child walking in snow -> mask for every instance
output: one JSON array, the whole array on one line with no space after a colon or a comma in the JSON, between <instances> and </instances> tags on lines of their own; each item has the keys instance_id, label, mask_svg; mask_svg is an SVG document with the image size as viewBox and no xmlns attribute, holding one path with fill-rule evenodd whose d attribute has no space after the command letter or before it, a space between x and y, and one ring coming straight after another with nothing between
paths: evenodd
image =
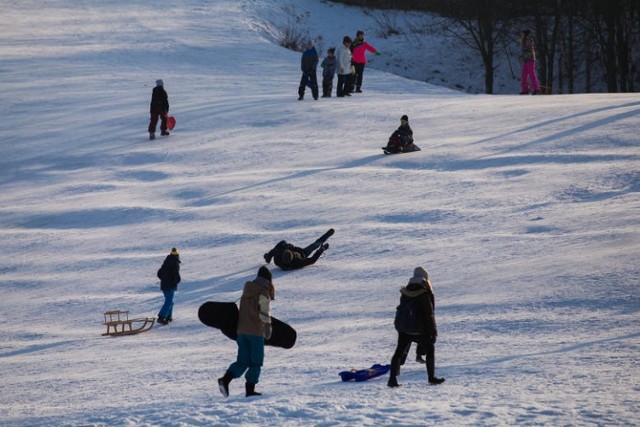
<instances>
[{"instance_id":1,"label":"child walking in snow","mask_svg":"<svg viewBox=\"0 0 640 427\"><path fill-rule=\"evenodd\" d=\"M168 96L164 88L164 84L162 79L156 80L156 86L153 90L150 105L150 121L148 129L150 140L154 140L158 119L161 118L161 123L160 127L162 136L168 136L169 132L167 128L167 115L169 111L169 107Z\"/></svg>"},{"instance_id":2,"label":"child walking in snow","mask_svg":"<svg viewBox=\"0 0 640 427\"><path fill-rule=\"evenodd\" d=\"M336 70L337 65L337 61L335 57L335 48L330 48L327 52L327 56L322 60L321 66L323 69L323 80L322 85L323 89L323 93L322 97L331 97L331 93L333 88L333 80Z\"/></svg>"}]
</instances>

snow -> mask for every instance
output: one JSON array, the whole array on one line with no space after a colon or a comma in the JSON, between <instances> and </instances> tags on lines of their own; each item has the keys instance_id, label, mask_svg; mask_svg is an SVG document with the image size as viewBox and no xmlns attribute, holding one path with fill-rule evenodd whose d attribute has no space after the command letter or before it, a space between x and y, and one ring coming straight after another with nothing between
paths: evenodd
<instances>
[{"instance_id":1,"label":"snow","mask_svg":"<svg viewBox=\"0 0 640 427\"><path fill-rule=\"evenodd\" d=\"M552 96L468 95L367 67L363 92L346 99L296 100L300 55L276 46L267 24L282 18L280 1L187 0L168 4L147 1L27 0L2 4L0 16L0 112L6 124L0 130L0 235L2 239L0 322L0 425L22 426L205 425L640 425L639 248L640 162L637 94ZM245 399L242 378L231 383L231 397L222 398L215 383L235 357L236 343L198 322L197 308L206 301L235 301L261 264L263 254L282 238L305 245L333 226L337 231L317 265L288 273L272 267L277 291L272 314L296 327L299 341L289 350L267 347L258 398ZM386 376L363 383L341 383L339 371L389 362L397 341L392 321L400 289L418 264L429 270L434 286L439 335L436 347L436 373L448 379L442 386L427 386L425 368L409 359L395 389L386 387ZM181 251L183 281L176 295L175 322L135 336L104 338L103 311L128 309L132 316L155 316L163 301L155 272L173 245ZM325 2L301 0L294 5L325 31L325 49L361 27L379 50L401 55L403 44L397 39L375 39L371 14ZM147 141L148 104L155 79L163 78L178 125L170 137ZM407 113L421 153L384 157L380 148ZM444 58L447 46L436 42L430 48ZM463 79L456 67L442 72Z\"/></svg>"}]
</instances>

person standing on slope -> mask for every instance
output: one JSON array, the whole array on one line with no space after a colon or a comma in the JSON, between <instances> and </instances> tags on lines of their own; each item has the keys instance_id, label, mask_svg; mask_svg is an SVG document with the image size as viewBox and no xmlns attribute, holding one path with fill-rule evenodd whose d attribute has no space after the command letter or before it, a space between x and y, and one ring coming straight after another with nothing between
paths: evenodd
<instances>
[{"instance_id":1,"label":"person standing on slope","mask_svg":"<svg viewBox=\"0 0 640 427\"><path fill-rule=\"evenodd\" d=\"M437 334L437 330L435 318L435 302L431 282L427 271L421 267L415 267L414 273L407 286L400 289L401 296L399 305L396 312L395 327L398 333L398 339L397 346L391 361L390 377L387 386L392 387L398 387L397 377L399 373L401 360L408 350L412 342L420 343L426 352L426 365L429 384L439 385L446 380L435 376L435 345Z\"/></svg>"},{"instance_id":2,"label":"person standing on slope","mask_svg":"<svg viewBox=\"0 0 640 427\"><path fill-rule=\"evenodd\" d=\"M275 298L275 289L271 273L267 267L263 266L258 270L257 277L252 281L246 282L243 291L240 302L236 341L238 348L236 361L229 366L223 377L217 379L220 391L224 397L229 397L229 385L232 380L245 374L245 397L262 395L254 390L259 380L264 360L264 352L265 340L269 339L272 333L271 322L270 302Z\"/></svg>"},{"instance_id":3,"label":"person standing on slope","mask_svg":"<svg viewBox=\"0 0 640 427\"><path fill-rule=\"evenodd\" d=\"M520 94L523 95L529 94L530 90L528 80L531 80L531 85L533 89L532 95L536 95L540 93L540 88L536 74L536 61L535 42L533 38L530 34L529 30L523 30L520 35L520 41L522 52L522 56L523 64L521 76L521 85L522 89Z\"/></svg>"},{"instance_id":4,"label":"person standing on slope","mask_svg":"<svg viewBox=\"0 0 640 427\"><path fill-rule=\"evenodd\" d=\"M342 45L338 47L336 55L337 63L337 69L338 75L336 96L338 97L351 96L348 90L349 83L352 73L352 64L351 66L352 55L350 49L352 41L349 36L344 36Z\"/></svg>"},{"instance_id":5,"label":"person standing on slope","mask_svg":"<svg viewBox=\"0 0 640 427\"><path fill-rule=\"evenodd\" d=\"M162 79L156 80L156 86L153 90L150 105L150 121L148 129L150 140L154 140L158 119L159 117L161 119L161 123L160 127L162 136L167 136L170 134L167 128L167 120L166 118L169 111L169 107L168 96L164 88L164 84Z\"/></svg>"},{"instance_id":6,"label":"person standing on slope","mask_svg":"<svg viewBox=\"0 0 640 427\"><path fill-rule=\"evenodd\" d=\"M174 298L177 287L181 280L180 271L180 262L178 250L174 247L165 259L161 267L157 272L157 276L161 281L161 289L165 297L165 301L158 314L158 323L165 325L173 321L172 312L173 314Z\"/></svg>"},{"instance_id":7,"label":"person standing on slope","mask_svg":"<svg viewBox=\"0 0 640 427\"><path fill-rule=\"evenodd\" d=\"M301 67L302 75L298 91L299 96L298 100L304 100L305 88L309 82L311 89L314 100L318 100L318 94L317 73L316 73L319 57L317 52L311 41L307 41L307 46L301 57Z\"/></svg>"},{"instance_id":8,"label":"person standing on slope","mask_svg":"<svg viewBox=\"0 0 640 427\"><path fill-rule=\"evenodd\" d=\"M361 86L362 86L364 69L367 62L366 53L368 51L373 53L376 55L381 55L375 48L365 41L364 32L359 30L351 47L352 53L352 61L355 68L355 74L354 78L355 82L355 93L362 93Z\"/></svg>"}]
</instances>

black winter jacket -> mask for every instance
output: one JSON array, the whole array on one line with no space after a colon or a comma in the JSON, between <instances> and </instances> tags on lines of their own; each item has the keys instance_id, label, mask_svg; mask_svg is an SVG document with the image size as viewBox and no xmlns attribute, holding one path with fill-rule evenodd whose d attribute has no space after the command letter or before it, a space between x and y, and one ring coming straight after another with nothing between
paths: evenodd
<instances>
[{"instance_id":1,"label":"black winter jacket","mask_svg":"<svg viewBox=\"0 0 640 427\"><path fill-rule=\"evenodd\" d=\"M180 269L180 264L179 255L169 254L165 259L161 267L158 271L157 275L161 282L161 290L177 290L177 285L181 282Z\"/></svg>"},{"instance_id":2,"label":"black winter jacket","mask_svg":"<svg viewBox=\"0 0 640 427\"><path fill-rule=\"evenodd\" d=\"M418 323L410 328L412 330L399 330L399 332L413 334L425 334L432 337L437 336L437 328L435 318L435 304L433 292L422 283L409 283L407 286L400 289L401 295L400 301L401 303L407 299L413 298L417 298L418 316Z\"/></svg>"},{"instance_id":3,"label":"black winter jacket","mask_svg":"<svg viewBox=\"0 0 640 427\"><path fill-rule=\"evenodd\" d=\"M167 113L169 112L169 107L168 96L166 92L162 86L156 86L153 90L150 105L150 111L162 112Z\"/></svg>"}]
</instances>

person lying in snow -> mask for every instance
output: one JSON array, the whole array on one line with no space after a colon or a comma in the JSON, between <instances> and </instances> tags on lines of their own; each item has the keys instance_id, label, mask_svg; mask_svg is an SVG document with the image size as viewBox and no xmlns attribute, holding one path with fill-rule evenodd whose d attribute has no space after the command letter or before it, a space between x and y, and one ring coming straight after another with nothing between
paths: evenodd
<instances>
[{"instance_id":1,"label":"person lying in snow","mask_svg":"<svg viewBox=\"0 0 640 427\"><path fill-rule=\"evenodd\" d=\"M334 229L330 229L322 236L310 245L304 248L298 247L284 240L280 241L270 252L264 254L264 259L268 265L273 258L275 264L283 270L288 270L299 269L315 263L322 254L329 246L326 240L334 233Z\"/></svg>"}]
</instances>

